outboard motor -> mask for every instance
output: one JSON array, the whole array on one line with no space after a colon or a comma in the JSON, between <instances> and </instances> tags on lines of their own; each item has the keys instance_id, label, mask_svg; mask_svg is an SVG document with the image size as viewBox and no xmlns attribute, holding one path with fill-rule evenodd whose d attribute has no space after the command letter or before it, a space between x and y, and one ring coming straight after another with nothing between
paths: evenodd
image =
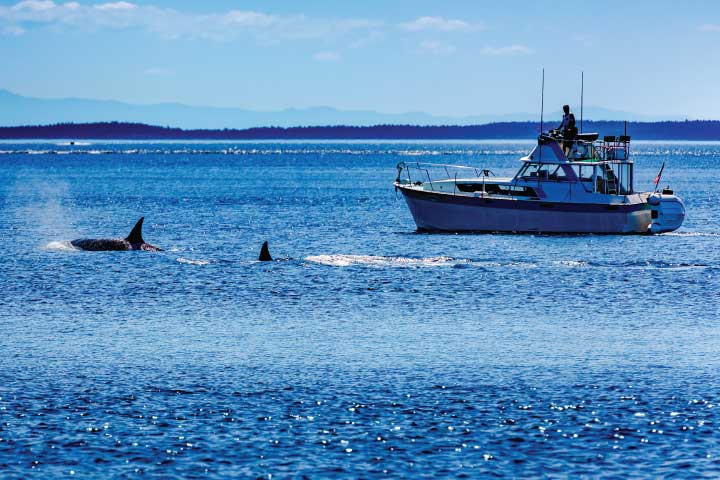
<instances>
[{"instance_id":1,"label":"outboard motor","mask_svg":"<svg viewBox=\"0 0 720 480\"><path fill-rule=\"evenodd\" d=\"M682 201L679 197L675 196L673 191L666 187L661 193L657 192L653 193L648 197L647 201L651 206L651 213L652 221L648 231L651 233L660 233L673 231L679 228L683 223L685 216L685 208Z\"/></svg>"}]
</instances>

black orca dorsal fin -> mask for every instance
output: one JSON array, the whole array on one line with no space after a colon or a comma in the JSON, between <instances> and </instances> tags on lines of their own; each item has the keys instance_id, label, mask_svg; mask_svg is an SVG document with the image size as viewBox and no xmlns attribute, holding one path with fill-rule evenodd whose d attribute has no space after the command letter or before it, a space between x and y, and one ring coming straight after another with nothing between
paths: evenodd
<instances>
[{"instance_id":1,"label":"black orca dorsal fin","mask_svg":"<svg viewBox=\"0 0 720 480\"><path fill-rule=\"evenodd\" d=\"M130 233L125 239L127 241L131 244L145 243L142 237L142 228L144 217L141 217L137 222Z\"/></svg>"},{"instance_id":2,"label":"black orca dorsal fin","mask_svg":"<svg viewBox=\"0 0 720 480\"><path fill-rule=\"evenodd\" d=\"M272 258L269 252L268 243L269 242L265 241L262 246L261 251L259 257L259 261L272 261Z\"/></svg>"}]
</instances>

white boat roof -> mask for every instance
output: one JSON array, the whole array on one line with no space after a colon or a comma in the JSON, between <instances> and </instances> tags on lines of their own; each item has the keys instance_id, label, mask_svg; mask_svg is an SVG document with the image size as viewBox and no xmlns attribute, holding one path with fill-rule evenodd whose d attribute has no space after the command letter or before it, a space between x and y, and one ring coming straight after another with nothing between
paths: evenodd
<instances>
[{"instance_id":1,"label":"white boat roof","mask_svg":"<svg viewBox=\"0 0 720 480\"><path fill-rule=\"evenodd\" d=\"M485 177L474 177L451 179L445 179L441 181L469 183L507 183L512 181L514 177L502 177L489 176ZM438 183L435 180L434 183Z\"/></svg>"}]
</instances>

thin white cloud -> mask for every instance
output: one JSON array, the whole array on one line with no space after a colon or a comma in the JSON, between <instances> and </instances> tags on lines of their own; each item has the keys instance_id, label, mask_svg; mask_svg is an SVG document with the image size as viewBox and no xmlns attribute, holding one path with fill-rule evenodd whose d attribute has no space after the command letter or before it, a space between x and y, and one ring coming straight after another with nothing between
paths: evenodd
<instances>
[{"instance_id":1,"label":"thin white cloud","mask_svg":"<svg viewBox=\"0 0 720 480\"><path fill-rule=\"evenodd\" d=\"M434 55L448 55L454 53L456 50L454 46L443 42L435 41L424 41L420 43L419 49L420 53L426 53Z\"/></svg>"},{"instance_id":2,"label":"thin white cloud","mask_svg":"<svg viewBox=\"0 0 720 480\"><path fill-rule=\"evenodd\" d=\"M76 2L71 2L64 4L57 4L50 0L23 0L10 7L4 7L0 6L0 26L6 29L10 28L16 31L25 31L37 24L46 24L65 23L72 17L79 6Z\"/></svg>"},{"instance_id":3,"label":"thin white cloud","mask_svg":"<svg viewBox=\"0 0 720 480\"><path fill-rule=\"evenodd\" d=\"M399 24L399 27L403 30L412 32L425 31L455 32L470 31L480 29L480 24L472 24L462 20L454 19L448 19L441 17L423 16L408 22Z\"/></svg>"},{"instance_id":4,"label":"thin white cloud","mask_svg":"<svg viewBox=\"0 0 720 480\"><path fill-rule=\"evenodd\" d=\"M22 34L27 30L45 25L85 30L139 28L171 39L185 37L223 41L250 34L261 43L275 43L282 40L325 39L349 35L367 35L371 30L383 27L382 22L359 18L333 19L309 18L302 15L274 15L256 11L236 10L198 14L146 4L138 4L126 1L83 3L72 1L65 3L56 3L52 0L23 0L10 7L0 7L0 32Z\"/></svg>"},{"instance_id":5,"label":"thin white cloud","mask_svg":"<svg viewBox=\"0 0 720 480\"><path fill-rule=\"evenodd\" d=\"M497 56L526 55L532 53L532 51L529 47L522 45L510 45L512 46L496 47L485 46L480 52L485 55Z\"/></svg>"},{"instance_id":6,"label":"thin white cloud","mask_svg":"<svg viewBox=\"0 0 720 480\"><path fill-rule=\"evenodd\" d=\"M331 51L320 52L316 53L313 57L316 61L325 62L336 62L340 60L341 56L339 53Z\"/></svg>"},{"instance_id":7,"label":"thin white cloud","mask_svg":"<svg viewBox=\"0 0 720 480\"><path fill-rule=\"evenodd\" d=\"M25 31L23 28L13 25L9 25L11 26L4 27L0 30L3 34L8 35L15 36L19 36L24 35Z\"/></svg>"},{"instance_id":8,"label":"thin white cloud","mask_svg":"<svg viewBox=\"0 0 720 480\"><path fill-rule=\"evenodd\" d=\"M274 16L252 11L242 11L234 10L226 13L226 14L213 17L221 23L231 26L243 28L263 28L270 27L277 23L280 19Z\"/></svg>"},{"instance_id":9,"label":"thin white cloud","mask_svg":"<svg viewBox=\"0 0 720 480\"><path fill-rule=\"evenodd\" d=\"M718 24L703 24L698 27L699 31L712 32L720 32L720 25Z\"/></svg>"},{"instance_id":10,"label":"thin white cloud","mask_svg":"<svg viewBox=\"0 0 720 480\"><path fill-rule=\"evenodd\" d=\"M55 3L51 0L23 0L12 7L11 9L15 11L35 11L35 12L47 10L52 9L56 7Z\"/></svg>"},{"instance_id":11,"label":"thin white cloud","mask_svg":"<svg viewBox=\"0 0 720 480\"><path fill-rule=\"evenodd\" d=\"M137 5L128 2L122 1L117 2L105 3L102 4L94 5L94 8L100 10L107 10L111 11L124 10L131 10L137 8ZM80 5L75 2L78 7Z\"/></svg>"}]
</instances>

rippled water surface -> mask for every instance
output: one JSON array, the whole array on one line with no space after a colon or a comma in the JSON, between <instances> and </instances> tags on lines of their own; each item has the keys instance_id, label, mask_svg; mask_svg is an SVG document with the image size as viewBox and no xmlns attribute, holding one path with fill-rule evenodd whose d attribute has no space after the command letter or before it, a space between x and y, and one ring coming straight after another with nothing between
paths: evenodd
<instances>
[{"instance_id":1,"label":"rippled water surface","mask_svg":"<svg viewBox=\"0 0 720 480\"><path fill-rule=\"evenodd\" d=\"M680 231L655 236L417 235L409 211L392 189L396 162L413 160L481 166L511 176L530 143L95 143L0 143L0 471L3 478L105 477L208 478L438 477L713 478L720 476L720 310L719 143L639 143L634 145L636 190L648 189L662 162L668 161L663 178L686 201L687 219ZM78 237L125 237L139 216L145 216L144 238L164 252L79 252L67 242ZM265 239L278 262L255 262Z\"/></svg>"}]
</instances>

